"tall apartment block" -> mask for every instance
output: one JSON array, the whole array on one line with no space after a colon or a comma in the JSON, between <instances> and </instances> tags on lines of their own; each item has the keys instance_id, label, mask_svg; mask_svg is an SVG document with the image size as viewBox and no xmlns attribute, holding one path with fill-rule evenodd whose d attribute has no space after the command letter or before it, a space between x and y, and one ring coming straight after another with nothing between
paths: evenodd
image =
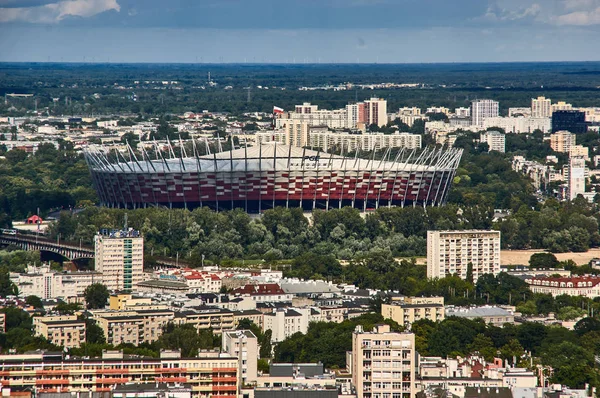
<instances>
[{"instance_id":1,"label":"tall apartment block","mask_svg":"<svg viewBox=\"0 0 600 398\"><path fill-rule=\"evenodd\" d=\"M488 143L488 152L495 151L505 153L505 142L506 138L504 134L498 131L488 131L480 134L480 143Z\"/></svg>"},{"instance_id":2,"label":"tall apartment block","mask_svg":"<svg viewBox=\"0 0 600 398\"><path fill-rule=\"evenodd\" d=\"M552 149L556 152L569 153L571 149L576 143L576 136L568 131L558 131L550 135L550 144Z\"/></svg>"},{"instance_id":3,"label":"tall apartment block","mask_svg":"<svg viewBox=\"0 0 600 398\"><path fill-rule=\"evenodd\" d=\"M474 283L481 276L485 274L492 274L497 275L500 271L500 231L474 230L458 230L454 231L427 231L427 277L432 278L443 278L450 275L456 274L462 279L466 279L470 262L472 265L472 271Z\"/></svg>"},{"instance_id":4,"label":"tall apartment block","mask_svg":"<svg viewBox=\"0 0 600 398\"><path fill-rule=\"evenodd\" d=\"M387 108L387 102L385 99L375 98L371 98L365 102L366 120L369 125L374 124L380 127L384 126L388 123Z\"/></svg>"},{"instance_id":5,"label":"tall apartment block","mask_svg":"<svg viewBox=\"0 0 600 398\"><path fill-rule=\"evenodd\" d=\"M371 332L365 332L361 326L357 326L352 337L351 374L357 398L410 398L415 397L415 336L411 333L401 333L391 332L389 325L377 325Z\"/></svg>"},{"instance_id":6,"label":"tall apartment block","mask_svg":"<svg viewBox=\"0 0 600 398\"><path fill-rule=\"evenodd\" d=\"M257 378L257 368L259 352L257 337L249 330L235 330L222 333L222 345L223 351L233 357L238 358L238 373L241 386L251 383L256 382Z\"/></svg>"},{"instance_id":7,"label":"tall apartment block","mask_svg":"<svg viewBox=\"0 0 600 398\"><path fill-rule=\"evenodd\" d=\"M573 156L569 158L568 171L568 200L573 200L579 195L584 195L585 191L585 171L586 167L585 158L581 156Z\"/></svg>"},{"instance_id":8,"label":"tall apartment block","mask_svg":"<svg viewBox=\"0 0 600 398\"><path fill-rule=\"evenodd\" d=\"M471 102L471 117L473 125L482 126L484 125L484 121L486 118L499 117L499 102L492 100L476 100Z\"/></svg>"},{"instance_id":9,"label":"tall apartment block","mask_svg":"<svg viewBox=\"0 0 600 398\"><path fill-rule=\"evenodd\" d=\"M143 251L144 243L143 238L138 231L131 229L120 231L103 231L94 237L95 247L95 261L96 271L102 273L104 283L109 290L131 290L135 289L138 283L142 281L143 265Z\"/></svg>"},{"instance_id":10,"label":"tall apartment block","mask_svg":"<svg viewBox=\"0 0 600 398\"><path fill-rule=\"evenodd\" d=\"M548 99L542 96L541 96L536 99L531 99L531 117L536 118L547 118L552 116L552 110L551 99Z\"/></svg>"}]
</instances>

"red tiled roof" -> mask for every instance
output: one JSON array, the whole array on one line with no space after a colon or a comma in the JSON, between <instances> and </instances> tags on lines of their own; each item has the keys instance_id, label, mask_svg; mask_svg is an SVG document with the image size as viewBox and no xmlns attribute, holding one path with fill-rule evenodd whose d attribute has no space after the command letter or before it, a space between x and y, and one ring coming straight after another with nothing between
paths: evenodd
<instances>
[{"instance_id":1,"label":"red tiled roof","mask_svg":"<svg viewBox=\"0 0 600 398\"><path fill-rule=\"evenodd\" d=\"M234 294L240 294L259 295L274 294L272 295L279 294L285 294L285 293L278 284L259 284L255 285L246 285L242 287L236 289L231 292Z\"/></svg>"}]
</instances>

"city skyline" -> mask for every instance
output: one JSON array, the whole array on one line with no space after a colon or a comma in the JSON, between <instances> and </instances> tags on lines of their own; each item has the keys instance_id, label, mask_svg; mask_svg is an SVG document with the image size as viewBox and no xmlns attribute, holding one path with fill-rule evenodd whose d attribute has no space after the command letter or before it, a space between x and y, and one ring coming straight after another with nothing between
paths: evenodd
<instances>
[{"instance_id":1,"label":"city skyline","mask_svg":"<svg viewBox=\"0 0 600 398\"><path fill-rule=\"evenodd\" d=\"M239 0L194 2L183 0L171 2L128 0L0 0L0 61L73 62L278 63L386 63L584 61L598 60L600 44L588 39L598 34L600 22L600 0L552 0L543 2L504 0L446 2L439 0L416 1L400 0L308 1L299 6L297 2L263 0L244 2Z\"/></svg>"}]
</instances>

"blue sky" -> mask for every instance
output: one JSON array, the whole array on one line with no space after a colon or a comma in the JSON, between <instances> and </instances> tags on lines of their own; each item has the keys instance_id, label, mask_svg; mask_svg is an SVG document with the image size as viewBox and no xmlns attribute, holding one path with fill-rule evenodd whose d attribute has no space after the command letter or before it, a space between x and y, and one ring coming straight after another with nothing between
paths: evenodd
<instances>
[{"instance_id":1,"label":"blue sky","mask_svg":"<svg viewBox=\"0 0 600 398\"><path fill-rule=\"evenodd\" d=\"M600 0L149 0L0 0L0 61L195 62L480 62L600 60Z\"/></svg>"}]
</instances>

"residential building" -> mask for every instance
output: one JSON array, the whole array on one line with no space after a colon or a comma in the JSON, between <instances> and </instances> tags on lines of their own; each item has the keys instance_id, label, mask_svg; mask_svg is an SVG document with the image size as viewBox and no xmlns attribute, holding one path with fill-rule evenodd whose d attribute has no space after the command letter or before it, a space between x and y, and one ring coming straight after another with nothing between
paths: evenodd
<instances>
[{"instance_id":1,"label":"residential building","mask_svg":"<svg viewBox=\"0 0 600 398\"><path fill-rule=\"evenodd\" d=\"M283 309L278 309L272 312L263 315L263 332L270 329L272 332L271 342L280 342L294 334L299 332L304 334L307 332L309 323L311 310L308 308L287 308Z\"/></svg>"},{"instance_id":2,"label":"residential building","mask_svg":"<svg viewBox=\"0 0 600 398\"><path fill-rule=\"evenodd\" d=\"M231 295L249 295L252 299L258 303L273 302L292 302L293 294L285 293L279 285L275 283L264 283L262 284L249 284L231 291Z\"/></svg>"},{"instance_id":3,"label":"residential building","mask_svg":"<svg viewBox=\"0 0 600 398\"><path fill-rule=\"evenodd\" d=\"M472 124L478 126L483 126L484 121L486 118L497 117L499 114L499 102L492 100L476 100L471 102L471 116Z\"/></svg>"},{"instance_id":4,"label":"residential building","mask_svg":"<svg viewBox=\"0 0 600 398\"><path fill-rule=\"evenodd\" d=\"M10 273L10 279L18 288L19 292L19 296L24 298L28 296L34 295L43 299L60 298L64 299L83 295L86 287L94 283L103 283L102 273L94 271L78 271L74 272L66 271L55 271L50 268L50 265L43 265L39 267L29 265L24 273Z\"/></svg>"},{"instance_id":5,"label":"residential building","mask_svg":"<svg viewBox=\"0 0 600 398\"><path fill-rule=\"evenodd\" d=\"M582 134L587 132L587 127L585 112L582 112L574 110L562 110L558 111L554 111L552 114L552 132L562 131L565 130L570 132L574 134Z\"/></svg>"},{"instance_id":6,"label":"residential building","mask_svg":"<svg viewBox=\"0 0 600 398\"><path fill-rule=\"evenodd\" d=\"M531 99L531 113L532 117L537 118L544 118L551 117L552 113L551 100L541 96L536 99Z\"/></svg>"},{"instance_id":7,"label":"residential building","mask_svg":"<svg viewBox=\"0 0 600 398\"><path fill-rule=\"evenodd\" d=\"M341 150L345 153L356 151L356 150L367 151L379 150L387 148L405 148L410 149L421 148L422 142L422 137L418 134L396 132L392 134L376 133L369 133L359 134L344 132L328 132L318 132L310 134L310 142L309 146L312 148L319 148L327 152L334 148Z\"/></svg>"},{"instance_id":8,"label":"residential building","mask_svg":"<svg viewBox=\"0 0 600 398\"><path fill-rule=\"evenodd\" d=\"M509 117L520 116L531 117L532 111L531 107L512 107L508 109L508 115Z\"/></svg>"},{"instance_id":9,"label":"residential building","mask_svg":"<svg viewBox=\"0 0 600 398\"><path fill-rule=\"evenodd\" d=\"M586 160L584 161L588 161L590 160L589 153L589 148L582 145L572 145L569 151L569 156L572 157L582 157Z\"/></svg>"},{"instance_id":10,"label":"residential building","mask_svg":"<svg viewBox=\"0 0 600 398\"><path fill-rule=\"evenodd\" d=\"M48 353L40 352L24 354L0 355L0 383L4 387L27 389L36 389L37 393L56 393L58 388L65 392L76 394L81 393L109 393L119 386L129 384L154 386L158 383L182 383L191 385L193 397L236 398L238 387L237 358L214 351L201 351L195 358L182 358L177 351L161 351L161 358L124 358L122 351L104 351L102 358L64 358L62 353Z\"/></svg>"},{"instance_id":11,"label":"residential building","mask_svg":"<svg viewBox=\"0 0 600 398\"><path fill-rule=\"evenodd\" d=\"M286 139L286 145L290 145L298 147L304 147L308 145L309 141L309 124L305 122L301 122L293 119L288 119L283 122L282 120L285 135Z\"/></svg>"},{"instance_id":12,"label":"residential building","mask_svg":"<svg viewBox=\"0 0 600 398\"><path fill-rule=\"evenodd\" d=\"M271 363L269 367L269 374L264 374L258 377L256 383L256 388L286 388L303 386L309 388L335 387L337 382L335 373L328 373L324 371L323 363Z\"/></svg>"},{"instance_id":13,"label":"residential building","mask_svg":"<svg viewBox=\"0 0 600 398\"><path fill-rule=\"evenodd\" d=\"M568 200L573 200L579 195L585 195L585 175L586 169L585 158L580 156L581 157L570 157L568 167L568 182L567 186L568 190Z\"/></svg>"},{"instance_id":14,"label":"residential building","mask_svg":"<svg viewBox=\"0 0 600 398\"><path fill-rule=\"evenodd\" d=\"M225 331L234 329L235 322L234 319L234 312L229 310L212 307L197 307L175 313L175 317L174 322L178 324L192 324L199 330L212 329L215 334L219 334Z\"/></svg>"},{"instance_id":15,"label":"residential building","mask_svg":"<svg viewBox=\"0 0 600 398\"><path fill-rule=\"evenodd\" d=\"M561 130L563 131L558 131L550 135L550 146L555 152L568 153L570 152L571 147L575 145L576 141L576 136L568 131Z\"/></svg>"},{"instance_id":16,"label":"residential building","mask_svg":"<svg viewBox=\"0 0 600 398\"><path fill-rule=\"evenodd\" d=\"M551 131L551 118L536 118L520 116L510 117L499 117L489 117L484 120L482 127L486 129L491 128L501 128L508 134L530 134L537 130L547 133Z\"/></svg>"},{"instance_id":17,"label":"residential building","mask_svg":"<svg viewBox=\"0 0 600 398\"><path fill-rule=\"evenodd\" d=\"M297 105L294 112L287 112L283 114L275 120L275 126L279 129L283 128L285 124L289 124L291 119L295 123L299 123L306 124L310 127L315 126L326 126L331 129L354 128L355 126L348 125L348 117L346 109L328 110L319 110L317 105L312 105L309 103L305 103L302 105Z\"/></svg>"},{"instance_id":18,"label":"residential building","mask_svg":"<svg viewBox=\"0 0 600 398\"><path fill-rule=\"evenodd\" d=\"M109 290L134 290L142 280L143 268L143 255L144 241L139 232L132 229L121 231L104 231L98 234L94 237L95 247L95 266L97 271L103 274L103 281Z\"/></svg>"},{"instance_id":19,"label":"residential building","mask_svg":"<svg viewBox=\"0 0 600 398\"><path fill-rule=\"evenodd\" d=\"M384 126L388 123L387 110L387 102L385 99L377 98L371 98L371 99L364 101L365 105L366 116L365 121L368 126L374 124L380 127Z\"/></svg>"},{"instance_id":20,"label":"residential building","mask_svg":"<svg viewBox=\"0 0 600 398\"><path fill-rule=\"evenodd\" d=\"M254 389L254 398L338 398L338 390L336 386L320 387L312 387L304 386L300 384L300 385L289 387L262 387Z\"/></svg>"},{"instance_id":21,"label":"residential building","mask_svg":"<svg viewBox=\"0 0 600 398\"><path fill-rule=\"evenodd\" d=\"M103 331L108 344L117 345L127 343L132 344L136 346L142 343L151 343L157 340L162 333L164 326L173 321L175 317L175 313L170 310L165 309L161 310L91 310L92 318Z\"/></svg>"},{"instance_id":22,"label":"residential building","mask_svg":"<svg viewBox=\"0 0 600 398\"><path fill-rule=\"evenodd\" d=\"M121 384L116 386L111 392L111 398L155 398L159 397L178 398L192 398L192 388L190 384L185 384L177 383L173 384L163 383L155 383L157 384L147 383L142 384L134 383L129 384Z\"/></svg>"},{"instance_id":23,"label":"residential building","mask_svg":"<svg viewBox=\"0 0 600 398\"><path fill-rule=\"evenodd\" d=\"M458 307L448 306L446 309L446 317L456 317L470 319L481 319L485 321L485 323L497 326L503 326L505 323L514 324L514 314L511 312L503 308L493 306L471 307Z\"/></svg>"},{"instance_id":24,"label":"residential building","mask_svg":"<svg viewBox=\"0 0 600 398\"><path fill-rule=\"evenodd\" d=\"M454 113L456 117L461 118L470 118L470 113L471 109L468 107L458 107L460 108L455 108L455 109Z\"/></svg>"},{"instance_id":25,"label":"residential building","mask_svg":"<svg viewBox=\"0 0 600 398\"><path fill-rule=\"evenodd\" d=\"M480 276L487 274L497 275L500 271L500 231L474 230L457 230L455 231L427 231L427 277L432 278L443 278L447 276L456 274L462 279L467 279L470 272L475 283Z\"/></svg>"},{"instance_id":26,"label":"residential building","mask_svg":"<svg viewBox=\"0 0 600 398\"><path fill-rule=\"evenodd\" d=\"M435 322L445 320L444 297L407 297L398 300L392 299L391 304L382 304L382 308L381 312L383 317L387 319L391 319L399 324L409 328L412 323L418 320L425 319Z\"/></svg>"},{"instance_id":27,"label":"residential building","mask_svg":"<svg viewBox=\"0 0 600 398\"><path fill-rule=\"evenodd\" d=\"M600 296L600 277L588 275L583 276L563 277L532 277L524 279L533 293L550 294L554 297L562 295L577 296L586 297L592 299Z\"/></svg>"},{"instance_id":28,"label":"residential building","mask_svg":"<svg viewBox=\"0 0 600 398\"><path fill-rule=\"evenodd\" d=\"M552 113L559 111L568 111L573 110L573 108L572 104L564 102L565 101L560 101L556 103L551 105L551 109Z\"/></svg>"},{"instance_id":29,"label":"residential building","mask_svg":"<svg viewBox=\"0 0 600 398\"><path fill-rule=\"evenodd\" d=\"M249 330L236 330L223 332L222 337L222 346L223 352L228 353L229 355L238 359L238 374L240 379L241 385L244 385L256 382L257 378L257 366L259 354L259 349L257 337Z\"/></svg>"},{"instance_id":30,"label":"residential building","mask_svg":"<svg viewBox=\"0 0 600 398\"><path fill-rule=\"evenodd\" d=\"M35 334L43 337L55 345L69 349L72 348L77 348L86 341L86 326L85 321L79 320L77 316L73 315L71 316L63 315L61 316L46 316L33 318L33 323Z\"/></svg>"},{"instance_id":31,"label":"residential building","mask_svg":"<svg viewBox=\"0 0 600 398\"><path fill-rule=\"evenodd\" d=\"M415 347L415 336L411 333L400 333L390 332L390 325L376 325L372 331L368 332L363 330L362 326L357 326L352 336L351 372L357 398L393 397L400 398L411 398L416 396L415 379L415 360L416 356Z\"/></svg>"},{"instance_id":32,"label":"residential building","mask_svg":"<svg viewBox=\"0 0 600 398\"><path fill-rule=\"evenodd\" d=\"M499 131L487 131L480 134L480 143L488 143L488 152L495 151L505 153L505 135Z\"/></svg>"},{"instance_id":33,"label":"residential building","mask_svg":"<svg viewBox=\"0 0 600 398\"><path fill-rule=\"evenodd\" d=\"M251 321L262 329L263 327L263 316L264 316L262 312L255 309L252 310L234 311L234 326L238 327L237 326L242 319L247 319Z\"/></svg>"},{"instance_id":34,"label":"residential building","mask_svg":"<svg viewBox=\"0 0 600 398\"><path fill-rule=\"evenodd\" d=\"M445 107L430 107L426 109L426 113L442 113L448 116L451 114L450 109Z\"/></svg>"},{"instance_id":35,"label":"residential building","mask_svg":"<svg viewBox=\"0 0 600 398\"><path fill-rule=\"evenodd\" d=\"M142 293L170 294L179 295L184 295L190 293L190 289L187 283L182 281L177 280L157 279L150 279L138 283L137 286L136 291Z\"/></svg>"}]
</instances>

